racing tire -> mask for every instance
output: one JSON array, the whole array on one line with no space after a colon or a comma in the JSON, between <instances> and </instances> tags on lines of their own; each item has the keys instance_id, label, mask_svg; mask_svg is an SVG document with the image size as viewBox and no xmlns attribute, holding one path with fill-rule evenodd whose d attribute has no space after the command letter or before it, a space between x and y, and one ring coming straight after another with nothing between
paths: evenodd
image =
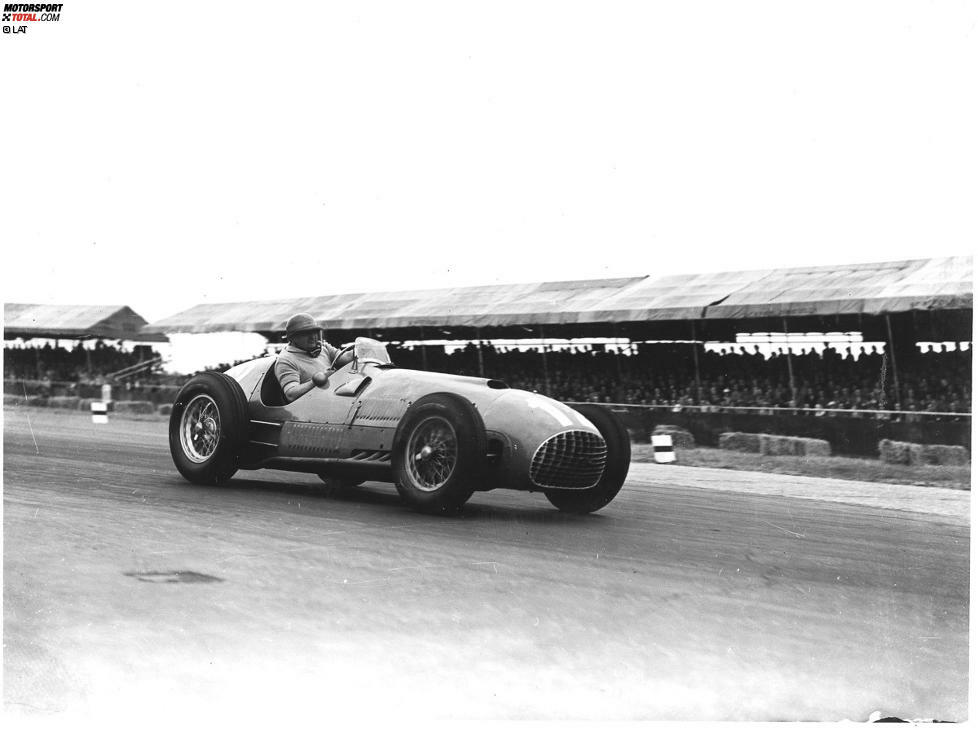
<instances>
[{"instance_id":1,"label":"racing tire","mask_svg":"<svg viewBox=\"0 0 978 730\"><path fill-rule=\"evenodd\" d=\"M397 491L407 504L422 513L444 515L457 514L487 476L487 437L483 419L474 406L464 398L450 393L436 393L421 398L409 407L398 428L394 439L392 461Z\"/></svg>"},{"instance_id":2,"label":"racing tire","mask_svg":"<svg viewBox=\"0 0 978 730\"><path fill-rule=\"evenodd\" d=\"M239 455L248 435L249 419L245 395L236 381L221 372L205 372L194 377L180 390L172 409L169 424L169 441L172 460L183 477L194 484L219 485L229 480L237 470Z\"/></svg>"},{"instance_id":3,"label":"racing tire","mask_svg":"<svg viewBox=\"0 0 978 730\"><path fill-rule=\"evenodd\" d=\"M623 485L630 467L631 449L628 432L620 420L607 410L595 405L585 404L573 407L592 423L605 441L607 448L606 464L600 480L592 487L582 490L545 490L545 495L550 502L561 511L578 514L586 514L597 511L612 501Z\"/></svg>"}]
</instances>

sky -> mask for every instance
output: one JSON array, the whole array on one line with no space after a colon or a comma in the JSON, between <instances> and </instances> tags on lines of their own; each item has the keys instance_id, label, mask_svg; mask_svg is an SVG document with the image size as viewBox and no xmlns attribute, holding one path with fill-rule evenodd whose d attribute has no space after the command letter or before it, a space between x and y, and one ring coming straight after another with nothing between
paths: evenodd
<instances>
[{"instance_id":1,"label":"sky","mask_svg":"<svg viewBox=\"0 0 978 730\"><path fill-rule=\"evenodd\" d=\"M30 23L26 34L0 34L1 211L4 302L127 304L151 322L201 303L382 290L860 262L972 253L978 230L977 2L379 2L210 3L183 5L65 0L57 22Z\"/></svg>"}]
</instances>

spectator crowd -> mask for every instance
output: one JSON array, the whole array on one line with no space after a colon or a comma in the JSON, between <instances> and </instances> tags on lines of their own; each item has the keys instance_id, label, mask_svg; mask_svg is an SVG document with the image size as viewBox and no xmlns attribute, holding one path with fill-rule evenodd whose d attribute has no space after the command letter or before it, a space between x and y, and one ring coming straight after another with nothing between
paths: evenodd
<instances>
[{"instance_id":1,"label":"spectator crowd","mask_svg":"<svg viewBox=\"0 0 978 730\"><path fill-rule=\"evenodd\" d=\"M850 346L843 353L828 345L789 354L783 349L766 358L758 348L730 346L716 352L685 344L639 344L634 354L626 355L581 347L567 352L501 351L490 346L482 346L482 372L516 387L541 392L562 401L586 401L667 406L764 407L831 409L897 410L966 413L971 411L971 351L943 346L906 357L898 363L899 392L890 359L874 347L858 356ZM448 355L429 347L425 357L428 369L470 375L480 374L478 346L472 345ZM395 352L392 359L401 367L422 367L420 350Z\"/></svg>"},{"instance_id":2,"label":"spectator crowd","mask_svg":"<svg viewBox=\"0 0 978 730\"><path fill-rule=\"evenodd\" d=\"M951 413L971 413L971 351L943 346L900 356L897 385L889 356L873 348L860 354L849 347L840 352L830 345L789 354L783 349L766 358L758 347L728 346L716 351L685 344L636 344L628 355L607 351L601 346L585 346L544 352L499 348L486 344L471 344L448 354L443 347L411 348L389 345L393 362L400 367L499 378L513 387L541 392L562 401L583 401L663 406L812 408L818 411L845 410L897 410ZM4 346L4 379L25 379L98 384L109 374L159 356L148 346L137 346L130 351L98 341L93 348L50 346ZM165 375L158 366L137 376L144 385L179 385L190 376ZM227 369L229 362L213 369Z\"/></svg>"},{"instance_id":3,"label":"spectator crowd","mask_svg":"<svg viewBox=\"0 0 978 730\"><path fill-rule=\"evenodd\" d=\"M80 342L69 349L59 345L53 346L49 343L42 346L4 346L4 379L42 380L54 382L75 382L96 383L105 380L107 375L139 363L159 358L158 354L150 346L136 345L131 351L97 340L92 348L84 348ZM142 374L142 378L153 378L151 374Z\"/></svg>"}]
</instances>

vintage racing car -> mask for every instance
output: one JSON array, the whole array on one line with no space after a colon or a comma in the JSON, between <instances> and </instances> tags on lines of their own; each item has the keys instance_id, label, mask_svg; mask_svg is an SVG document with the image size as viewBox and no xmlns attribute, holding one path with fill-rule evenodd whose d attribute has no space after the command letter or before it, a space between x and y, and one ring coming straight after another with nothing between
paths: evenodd
<instances>
[{"instance_id":1,"label":"vintage racing car","mask_svg":"<svg viewBox=\"0 0 978 730\"><path fill-rule=\"evenodd\" d=\"M569 406L538 394L512 388L497 380L395 368L383 343L364 337L341 349L327 383L287 404L274 371L275 355L235 365L224 373L209 372L196 375L180 390L172 409L169 427L170 452L178 470L189 481L200 484L223 484L237 471L270 468L318 474L327 483L349 487L367 480L393 482L404 501L421 512L456 513L474 492L502 488L543 492L553 505L566 512L590 513L608 504L620 490L631 464L628 432L612 413L596 405Z\"/></svg>"}]
</instances>

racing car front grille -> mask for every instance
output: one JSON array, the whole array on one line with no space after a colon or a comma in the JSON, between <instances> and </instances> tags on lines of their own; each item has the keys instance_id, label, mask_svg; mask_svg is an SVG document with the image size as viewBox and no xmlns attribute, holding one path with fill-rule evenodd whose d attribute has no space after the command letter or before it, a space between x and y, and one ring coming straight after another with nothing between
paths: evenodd
<instances>
[{"instance_id":1,"label":"racing car front grille","mask_svg":"<svg viewBox=\"0 0 978 730\"><path fill-rule=\"evenodd\" d=\"M585 489L596 485L604 470L607 454L606 442L599 436L586 431L572 430L555 435L543 443L537 450L533 458L530 471L531 480L536 486L546 488Z\"/></svg>"}]
</instances>

